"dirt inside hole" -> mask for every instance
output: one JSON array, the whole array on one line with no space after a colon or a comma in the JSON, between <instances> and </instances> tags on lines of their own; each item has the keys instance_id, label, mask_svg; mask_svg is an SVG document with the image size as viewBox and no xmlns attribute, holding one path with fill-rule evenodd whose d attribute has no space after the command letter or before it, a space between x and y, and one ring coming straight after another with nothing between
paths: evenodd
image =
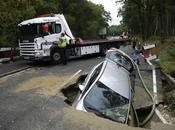
<instances>
[{"instance_id":1,"label":"dirt inside hole","mask_svg":"<svg viewBox=\"0 0 175 130\"><path fill-rule=\"evenodd\" d=\"M65 102L69 105L73 105L72 104L76 98L79 92L80 92L79 85L80 83L81 85L87 76L87 74L83 74L81 75L77 78L75 82L67 85L62 89L61 90L61 91L66 98Z\"/></svg>"}]
</instances>

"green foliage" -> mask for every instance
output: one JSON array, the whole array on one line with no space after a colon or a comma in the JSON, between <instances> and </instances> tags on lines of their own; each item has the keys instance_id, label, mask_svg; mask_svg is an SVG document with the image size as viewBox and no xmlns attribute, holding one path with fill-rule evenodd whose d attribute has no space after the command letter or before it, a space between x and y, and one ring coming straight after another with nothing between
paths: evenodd
<instances>
[{"instance_id":1,"label":"green foliage","mask_svg":"<svg viewBox=\"0 0 175 130\"><path fill-rule=\"evenodd\" d=\"M169 61L160 59L163 60L159 63L161 63L161 68L167 73L172 75L175 71L175 67L173 66L175 66L175 62L173 61ZM169 59L168 56L167 59Z\"/></svg>"},{"instance_id":2,"label":"green foliage","mask_svg":"<svg viewBox=\"0 0 175 130\"><path fill-rule=\"evenodd\" d=\"M175 10L175 1L173 0L121 0L119 1L123 3L123 6L120 11L120 14L123 18L123 24L127 26L130 31L131 29L131 35L134 35L141 36L143 41L149 43L156 43L160 48L160 65L163 70L168 73L174 76L175 76L175 43L174 45L175 39L173 38L169 38L175 35L175 23L174 25L175 18L175 14L174 16Z\"/></svg>"},{"instance_id":3,"label":"green foliage","mask_svg":"<svg viewBox=\"0 0 175 130\"><path fill-rule=\"evenodd\" d=\"M175 116L175 100L174 102L175 98L175 91L173 87L171 90L172 91L170 91L165 94L165 98L164 99L167 104L168 104L170 113L171 114L174 116Z\"/></svg>"},{"instance_id":4,"label":"green foliage","mask_svg":"<svg viewBox=\"0 0 175 130\"><path fill-rule=\"evenodd\" d=\"M75 36L80 37L87 39L94 38L98 38L98 33L99 29L103 28L108 26L107 21L111 19L110 14L103 9L105 8L101 5L96 5L86 0L32 0L1 0L0 3L0 47L7 47L18 46L18 42L19 31L17 25L21 22L30 18L34 18L36 16L46 13L63 13L65 16L72 31Z\"/></svg>"},{"instance_id":5,"label":"green foliage","mask_svg":"<svg viewBox=\"0 0 175 130\"><path fill-rule=\"evenodd\" d=\"M171 48L168 50L168 54L171 55L169 56L175 59L175 48Z\"/></svg>"},{"instance_id":6,"label":"green foliage","mask_svg":"<svg viewBox=\"0 0 175 130\"><path fill-rule=\"evenodd\" d=\"M175 37L169 37L169 38L165 40L164 44L161 43L161 38L157 36L152 36L154 37L151 37L147 40L143 42L145 43L152 44L156 44L160 54L159 53L159 57L160 59L159 64L164 72L168 73L169 74L174 77L175 77L175 43L174 45L175 41Z\"/></svg>"},{"instance_id":7,"label":"green foliage","mask_svg":"<svg viewBox=\"0 0 175 130\"><path fill-rule=\"evenodd\" d=\"M41 14L52 13L57 13L58 12L57 8L57 4L56 6L55 1L51 0L50 1L46 0L45 0L40 3L42 4L39 4L39 5L35 7L37 14L40 15L40 14L43 15Z\"/></svg>"},{"instance_id":8,"label":"green foliage","mask_svg":"<svg viewBox=\"0 0 175 130\"><path fill-rule=\"evenodd\" d=\"M72 31L76 38L77 37L81 37L84 39L91 39L98 38L98 33L99 29L103 28L108 26L107 21L111 20L110 13L109 13L105 11L103 6L101 5L96 5L91 2L84 0L77 0L79 1L74 0L72 1L70 1L65 8L63 8L66 3L66 1L62 3L60 4L62 4L60 12L66 12L64 13Z\"/></svg>"},{"instance_id":9,"label":"green foliage","mask_svg":"<svg viewBox=\"0 0 175 130\"><path fill-rule=\"evenodd\" d=\"M119 16L120 14L123 18L123 24L125 24L134 35L141 35L144 40L147 40L149 37L154 36L160 36L162 41L168 36L174 36L175 34L175 26L174 22L175 18L174 14L175 12L175 1L173 0L121 0L119 1L123 3L123 6L120 11Z\"/></svg>"},{"instance_id":10,"label":"green foliage","mask_svg":"<svg viewBox=\"0 0 175 130\"><path fill-rule=\"evenodd\" d=\"M120 36L122 33L127 31L127 27L123 25L113 25L109 27L108 30L108 35L113 36Z\"/></svg>"},{"instance_id":11,"label":"green foliage","mask_svg":"<svg viewBox=\"0 0 175 130\"><path fill-rule=\"evenodd\" d=\"M175 76L175 46L174 42L175 42L174 38L170 38L169 40L165 41L166 42L162 45L158 45L160 46L160 65L163 70L167 73L173 76L174 78Z\"/></svg>"},{"instance_id":12,"label":"green foliage","mask_svg":"<svg viewBox=\"0 0 175 130\"><path fill-rule=\"evenodd\" d=\"M36 13L34 7L29 5L30 4L25 2L27 1L19 1L7 0L3 0L1 1L0 2L0 47L12 47L17 46L17 37L19 33L18 27L17 26L23 19L27 19L33 17L35 14Z\"/></svg>"}]
</instances>

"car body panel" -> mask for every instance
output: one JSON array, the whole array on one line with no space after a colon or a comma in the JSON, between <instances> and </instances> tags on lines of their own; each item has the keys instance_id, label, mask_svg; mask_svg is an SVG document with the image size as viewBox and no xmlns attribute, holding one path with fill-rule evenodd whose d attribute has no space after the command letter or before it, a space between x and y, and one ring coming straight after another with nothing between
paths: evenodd
<instances>
[{"instance_id":1,"label":"car body panel","mask_svg":"<svg viewBox=\"0 0 175 130\"><path fill-rule=\"evenodd\" d=\"M106 68L103 73L104 74L100 77L99 81L100 81L107 86L110 86L111 89L128 99L130 98L130 81L127 80L129 80L129 76L128 72L127 72L123 69L124 68L115 64L113 64L109 62L107 62Z\"/></svg>"},{"instance_id":2,"label":"car body panel","mask_svg":"<svg viewBox=\"0 0 175 130\"><path fill-rule=\"evenodd\" d=\"M86 78L83 84L85 87L83 91L79 93L77 97L72 106L76 108L77 110L81 110L86 112L89 111L85 106L86 105L84 102L86 98L91 91L98 82L100 82L109 88L117 94L118 94L127 99L128 99L128 102L127 109L125 109L126 115L125 114L126 121L124 122L122 120L122 123L126 123L129 116L130 106L132 96L131 95L131 87L129 74L131 74L128 71L121 66L113 62L105 60L101 63L95 66ZM88 85L92 77L95 72L93 72L101 66L99 65L102 65L100 69L101 69L97 76L93 79L93 83L89 86ZM110 108L107 113L109 114ZM97 94L96 96L98 96ZM94 113L96 113L95 111ZM97 93L98 95L98 92ZM119 107L120 109L120 106Z\"/></svg>"}]
</instances>

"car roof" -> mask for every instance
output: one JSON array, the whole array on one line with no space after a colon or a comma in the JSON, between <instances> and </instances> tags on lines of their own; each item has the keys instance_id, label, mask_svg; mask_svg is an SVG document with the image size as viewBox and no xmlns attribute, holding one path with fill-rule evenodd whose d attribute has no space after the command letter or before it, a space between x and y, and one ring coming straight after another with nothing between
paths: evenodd
<instances>
[{"instance_id":1,"label":"car roof","mask_svg":"<svg viewBox=\"0 0 175 130\"><path fill-rule=\"evenodd\" d=\"M129 72L127 71L122 67L114 63L109 61L105 61L104 64L105 66L102 71L103 71L103 72L100 77L99 80L101 82L105 85L110 88L117 93L128 99L130 99L131 87L129 76Z\"/></svg>"}]
</instances>

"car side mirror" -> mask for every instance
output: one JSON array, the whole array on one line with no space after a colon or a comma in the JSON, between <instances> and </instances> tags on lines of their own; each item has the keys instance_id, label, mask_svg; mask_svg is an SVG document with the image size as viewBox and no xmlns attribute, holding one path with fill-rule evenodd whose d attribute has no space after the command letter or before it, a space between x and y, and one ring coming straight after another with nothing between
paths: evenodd
<instances>
[{"instance_id":1,"label":"car side mirror","mask_svg":"<svg viewBox=\"0 0 175 130\"><path fill-rule=\"evenodd\" d=\"M80 91L83 91L85 87L85 86L80 84L79 87Z\"/></svg>"}]
</instances>

